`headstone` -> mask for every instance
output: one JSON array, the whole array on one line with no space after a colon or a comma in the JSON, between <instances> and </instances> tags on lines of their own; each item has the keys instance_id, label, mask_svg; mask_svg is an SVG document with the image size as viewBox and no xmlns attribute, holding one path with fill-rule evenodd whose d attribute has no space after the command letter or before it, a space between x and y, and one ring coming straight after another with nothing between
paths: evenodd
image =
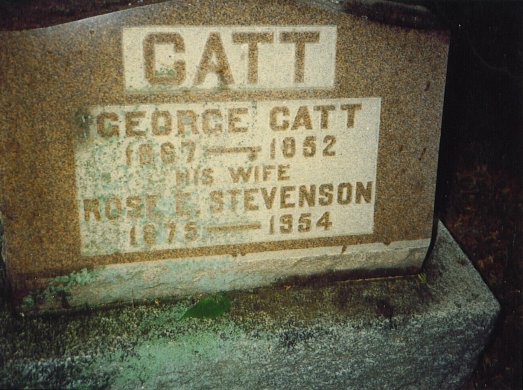
<instances>
[{"instance_id":1,"label":"headstone","mask_svg":"<svg viewBox=\"0 0 523 390\"><path fill-rule=\"evenodd\" d=\"M382 24L327 7L326 3L234 1L168 2L31 31L4 33L0 35L1 107L1 214L5 228L5 258L9 280L16 297L27 306L60 307L117 302L263 286L288 277L333 272L362 275L403 274L418 271L427 254L433 230L433 204L448 42L445 31L415 29Z\"/></svg>"}]
</instances>

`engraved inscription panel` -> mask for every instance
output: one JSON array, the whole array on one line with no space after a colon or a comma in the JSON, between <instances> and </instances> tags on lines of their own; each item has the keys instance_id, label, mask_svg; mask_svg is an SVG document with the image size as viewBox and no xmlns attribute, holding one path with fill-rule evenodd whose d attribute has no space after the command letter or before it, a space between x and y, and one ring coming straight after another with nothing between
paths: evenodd
<instances>
[{"instance_id":1,"label":"engraved inscription panel","mask_svg":"<svg viewBox=\"0 0 523 390\"><path fill-rule=\"evenodd\" d=\"M376 168L380 118L381 98L305 99L305 100L146 104L123 106L94 106L90 108L89 130L75 148L77 197L81 236L81 253L86 256L116 253L248 244L255 248L257 243L373 233L376 186Z\"/></svg>"},{"instance_id":2,"label":"engraved inscription panel","mask_svg":"<svg viewBox=\"0 0 523 390\"><path fill-rule=\"evenodd\" d=\"M221 26L217 27L201 26L196 27L178 26L151 26L124 28L122 39L125 86L126 92L168 92L185 93L197 90L220 89L306 89L317 88L327 89L334 88L336 52L336 26Z\"/></svg>"}]
</instances>

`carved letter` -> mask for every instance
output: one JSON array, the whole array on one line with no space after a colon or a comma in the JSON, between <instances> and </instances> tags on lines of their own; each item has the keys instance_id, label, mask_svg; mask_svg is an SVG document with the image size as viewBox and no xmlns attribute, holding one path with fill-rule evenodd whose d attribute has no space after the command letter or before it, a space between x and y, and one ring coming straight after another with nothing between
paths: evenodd
<instances>
[{"instance_id":1,"label":"carved letter","mask_svg":"<svg viewBox=\"0 0 523 390\"><path fill-rule=\"evenodd\" d=\"M208 73L212 72L216 73L220 83L222 83L226 85L235 83L234 82L219 33L210 33L203 52L200 63L198 67L194 83L195 85L199 85L203 83ZM214 55L216 58L216 63L211 62Z\"/></svg>"},{"instance_id":2,"label":"carved letter","mask_svg":"<svg viewBox=\"0 0 523 390\"><path fill-rule=\"evenodd\" d=\"M147 35L143 44L144 48L145 74L145 78L152 84L159 84L180 85L185 79L185 61L174 61L171 68L163 69L158 72L155 68L156 63L155 46L157 44L173 44L175 53L184 53L184 42L182 37L177 33L156 33Z\"/></svg>"},{"instance_id":3,"label":"carved letter","mask_svg":"<svg viewBox=\"0 0 523 390\"><path fill-rule=\"evenodd\" d=\"M318 32L311 32L282 32L280 36L280 41L283 43L295 43L295 72L294 83L304 83L305 45L307 43L319 43L320 33Z\"/></svg>"}]
</instances>

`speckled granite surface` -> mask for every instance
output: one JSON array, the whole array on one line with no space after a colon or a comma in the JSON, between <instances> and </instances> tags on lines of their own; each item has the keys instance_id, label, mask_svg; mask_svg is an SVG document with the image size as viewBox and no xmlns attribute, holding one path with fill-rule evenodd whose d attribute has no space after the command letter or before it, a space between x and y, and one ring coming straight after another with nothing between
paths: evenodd
<instances>
[{"instance_id":1,"label":"speckled granite surface","mask_svg":"<svg viewBox=\"0 0 523 390\"><path fill-rule=\"evenodd\" d=\"M2 93L0 97L1 208L5 231L5 246L8 277L17 297L45 285L46 278L86 268L93 269L103 265L155 261L213 254L249 253L258 250L249 244L216 247L212 249L147 251L96 256L82 256L76 195L74 145L83 132L82 113L91 106L267 100L381 97L380 133L377 164L374 233L312 240L307 243L297 240L279 243L277 249L293 249L308 246L338 245L344 248L354 245L430 239L433 225L432 217L448 38L444 31L420 30L379 24L365 18L289 1L195 1L162 3L33 31L0 33L0 65ZM121 43L123 27L180 24L193 26L252 25L337 25L335 87L328 89L277 90L215 90L172 94L163 92L147 93L127 93L124 87L124 72ZM419 267L424 256L422 252L414 262L404 262L405 267ZM387 267L387 255L372 265ZM402 268L401 261L393 267Z\"/></svg>"}]
</instances>

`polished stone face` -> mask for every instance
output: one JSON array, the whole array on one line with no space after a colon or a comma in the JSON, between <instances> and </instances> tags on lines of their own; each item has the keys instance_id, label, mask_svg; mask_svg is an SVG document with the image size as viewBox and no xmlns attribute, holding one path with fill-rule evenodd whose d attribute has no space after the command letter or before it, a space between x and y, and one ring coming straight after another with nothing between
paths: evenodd
<instances>
[{"instance_id":1,"label":"polished stone face","mask_svg":"<svg viewBox=\"0 0 523 390\"><path fill-rule=\"evenodd\" d=\"M1 35L1 89L2 215L5 228L7 267L14 290L21 295L34 288L45 288L47 278L87 268L97 271L92 286L121 286L121 292L91 300L107 302L125 300L129 290L141 297L252 287L271 283L284 277L345 270L407 272L420 267L430 244L441 113L448 42L445 32L402 28L380 24L355 16L302 3L203 1L191 4L170 2L106 15L49 28Z\"/></svg>"},{"instance_id":2,"label":"polished stone face","mask_svg":"<svg viewBox=\"0 0 523 390\"><path fill-rule=\"evenodd\" d=\"M372 234L374 226L376 167L379 134L380 98L364 98L360 99L336 99L245 101L177 104L173 103L118 106L95 106L89 110L92 124L76 146L75 152L78 216L80 222L81 254L87 256L111 254L117 252L137 252L247 244L255 251L258 243L269 243L278 249L288 241Z\"/></svg>"}]
</instances>

